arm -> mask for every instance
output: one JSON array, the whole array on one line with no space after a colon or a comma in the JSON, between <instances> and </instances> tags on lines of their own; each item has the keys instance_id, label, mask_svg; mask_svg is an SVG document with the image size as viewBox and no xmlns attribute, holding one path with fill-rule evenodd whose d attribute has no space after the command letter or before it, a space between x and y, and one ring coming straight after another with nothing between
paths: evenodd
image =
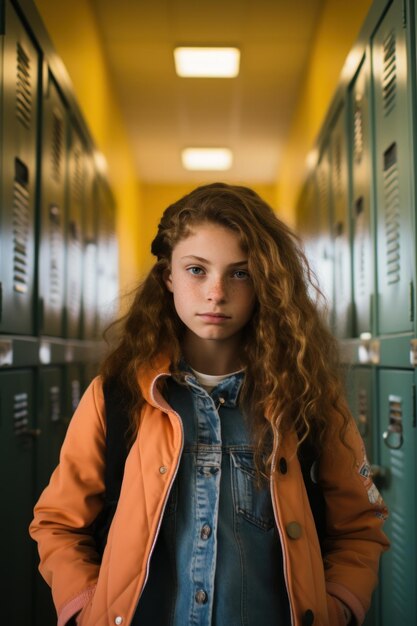
<instances>
[{"instance_id":1,"label":"arm","mask_svg":"<svg viewBox=\"0 0 417 626\"><path fill-rule=\"evenodd\" d=\"M34 509L34 519L30 526L30 534L38 543L40 558L40 572L52 589L53 598L58 614L58 625L63 626L87 604L94 593L100 565L93 538L86 528L94 521L103 504L104 480L105 423L104 414L104 402L100 379L96 378L87 389L70 423L60 454L60 462Z\"/></svg>"},{"instance_id":2,"label":"arm","mask_svg":"<svg viewBox=\"0 0 417 626\"><path fill-rule=\"evenodd\" d=\"M379 560L381 553L389 547L389 543L382 530L383 522L387 515L387 509L370 476L370 469L366 458L364 446L353 419L349 423L346 435L346 442L350 449L341 443L337 432L340 417L336 416L334 427L330 431L320 462L320 481L326 502L327 533L323 548L323 556L327 589L329 593L352 612L352 624L361 624L368 609L373 591L378 581Z\"/></svg>"}]
</instances>

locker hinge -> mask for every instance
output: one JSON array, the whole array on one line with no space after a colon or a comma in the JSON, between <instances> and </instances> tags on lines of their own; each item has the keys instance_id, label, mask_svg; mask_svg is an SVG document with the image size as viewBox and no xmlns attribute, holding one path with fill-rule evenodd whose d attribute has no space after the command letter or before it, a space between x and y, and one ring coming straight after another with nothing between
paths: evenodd
<instances>
[{"instance_id":1,"label":"locker hinge","mask_svg":"<svg viewBox=\"0 0 417 626\"><path fill-rule=\"evenodd\" d=\"M410 281L409 286L409 319L410 321L414 321L414 286L413 281Z\"/></svg>"},{"instance_id":2,"label":"locker hinge","mask_svg":"<svg viewBox=\"0 0 417 626\"><path fill-rule=\"evenodd\" d=\"M416 386L414 383L412 386L412 390L413 410L413 414L412 427L415 428L416 426L417 421L417 417L416 410L417 412L416 403Z\"/></svg>"}]
</instances>

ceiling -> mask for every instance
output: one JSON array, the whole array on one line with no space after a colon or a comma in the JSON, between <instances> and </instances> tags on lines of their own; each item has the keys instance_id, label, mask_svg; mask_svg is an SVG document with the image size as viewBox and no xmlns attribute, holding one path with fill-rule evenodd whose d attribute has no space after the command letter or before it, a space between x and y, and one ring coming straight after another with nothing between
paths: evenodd
<instances>
[{"instance_id":1,"label":"ceiling","mask_svg":"<svg viewBox=\"0 0 417 626\"><path fill-rule=\"evenodd\" d=\"M220 174L187 172L181 167L180 152L185 147L228 147L234 152L234 164L223 180L247 182L272 183L276 181L283 149L300 89L323 0L116 0L92 0L119 103L132 144L139 178L146 183L182 183L217 180ZM239 76L233 79L179 78L174 72L173 49L178 45L231 45L241 48L241 68Z\"/></svg>"}]
</instances>

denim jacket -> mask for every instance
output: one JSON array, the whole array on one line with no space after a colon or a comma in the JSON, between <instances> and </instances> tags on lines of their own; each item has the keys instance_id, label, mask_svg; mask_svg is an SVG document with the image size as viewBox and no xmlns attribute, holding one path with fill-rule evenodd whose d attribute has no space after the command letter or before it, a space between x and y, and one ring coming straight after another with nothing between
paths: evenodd
<instances>
[{"instance_id":1,"label":"denim jacket","mask_svg":"<svg viewBox=\"0 0 417 626\"><path fill-rule=\"evenodd\" d=\"M167 381L165 398L181 417L184 431L184 447L178 473L174 483L151 561L149 577L131 626L182 626L186 624L191 626L290 626L289 606L283 574L282 554L275 524L270 489L267 481L260 487L256 485L252 448L248 424L237 405L243 374L239 373L225 379L208 394L191 374L187 374L183 385L172 379Z\"/></svg>"}]
</instances>

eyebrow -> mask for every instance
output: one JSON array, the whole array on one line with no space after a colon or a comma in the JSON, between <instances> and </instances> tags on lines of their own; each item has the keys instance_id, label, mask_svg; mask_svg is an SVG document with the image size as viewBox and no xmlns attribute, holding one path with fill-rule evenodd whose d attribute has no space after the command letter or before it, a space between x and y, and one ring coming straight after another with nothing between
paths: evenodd
<instances>
[{"instance_id":1,"label":"eyebrow","mask_svg":"<svg viewBox=\"0 0 417 626\"><path fill-rule=\"evenodd\" d=\"M202 263L211 264L211 262L205 258L194 255L186 255L180 258L183 260L195 260ZM229 264L228 268L229 267L246 266L247 266L249 261L245 260Z\"/></svg>"}]
</instances>

